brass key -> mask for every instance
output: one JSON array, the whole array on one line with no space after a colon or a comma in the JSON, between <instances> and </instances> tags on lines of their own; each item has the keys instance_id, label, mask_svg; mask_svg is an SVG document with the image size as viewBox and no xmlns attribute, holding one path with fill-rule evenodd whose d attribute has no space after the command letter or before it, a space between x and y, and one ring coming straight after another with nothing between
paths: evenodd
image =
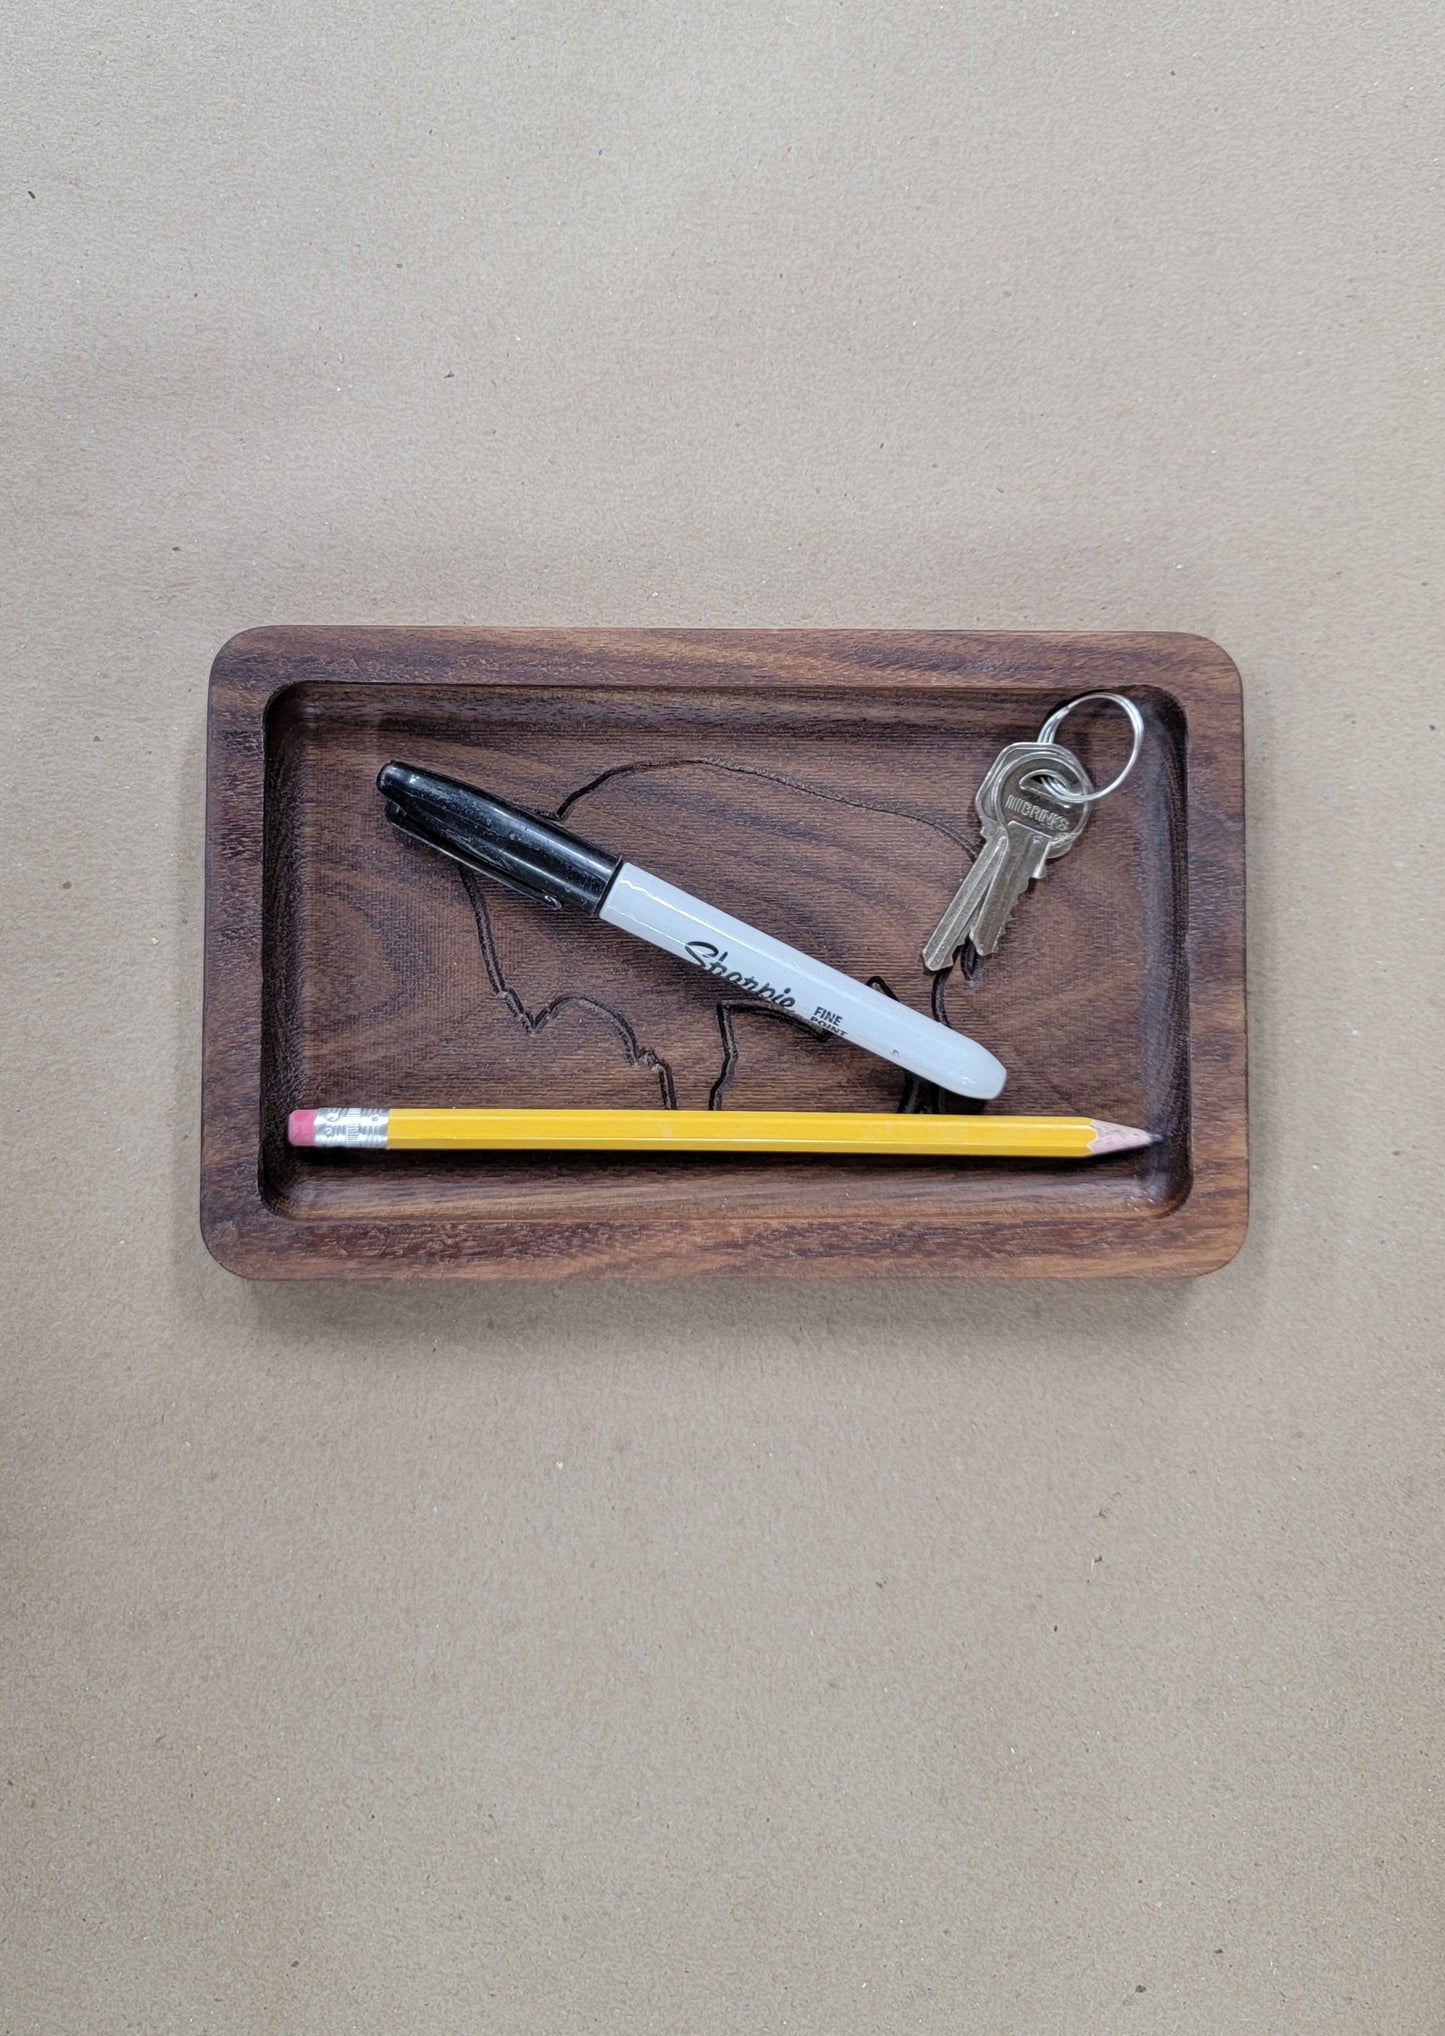
<instances>
[{"instance_id":1,"label":"brass key","mask_svg":"<svg viewBox=\"0 0 1445 2036\"><path fill-rule=\"evenodd\" d=\"M924 966L936 972L948 969L966 943L981 957L996 951L1018 897L1082 834L1091 806L1076 801L1094 790L1080 761L1062 745L1034 742L1009 745L1000 753L979 787L975 802L985 844L922 951ZM1051 778L1074 795L1073 803L1057 797L1049 787Z\"/></svg>"}]
</instances>

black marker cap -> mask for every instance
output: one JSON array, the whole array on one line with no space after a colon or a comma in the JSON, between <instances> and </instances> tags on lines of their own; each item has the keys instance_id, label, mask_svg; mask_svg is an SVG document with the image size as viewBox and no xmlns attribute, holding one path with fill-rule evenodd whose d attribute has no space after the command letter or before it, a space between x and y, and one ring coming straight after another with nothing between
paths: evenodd
<instances>
[{"instance_id":1,"label":"black marker cap","mask_svg":"<svg viewBox=\"0 0 1445 2036\"><path fill-rule=\"evenodd\" d=\"M386 799L387 817L406 834L469 868L556 910L568 905L595 917L621 862L559 826L465 783L393 760L380 771L376 784Z\"/></svg>"}]
</instances>

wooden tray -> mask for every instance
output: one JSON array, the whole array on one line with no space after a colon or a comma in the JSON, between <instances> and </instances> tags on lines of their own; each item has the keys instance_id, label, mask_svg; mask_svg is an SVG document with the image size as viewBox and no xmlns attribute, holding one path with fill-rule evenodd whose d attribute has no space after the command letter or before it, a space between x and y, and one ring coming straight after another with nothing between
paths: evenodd
<instances>
[{"instance_id":1,"label":"wooden tray","mask_svg":"<svg viewBox=\"0 0 1445 2036\"><path fill-rule=\"evenodd\" d=\"M1237 670L1214 643L1184 635L478 630L270 628L235 637L216 658L210 692L201 1222L209 1249L231 1270L254 1277L657 1275L1197 1275L1233 1256L1247 1221L1241 700ZM938 1100L889 1066L751 1005L723 1002L704 976L608 927L547 914L401 838L386 822L373 778L391 756L442 770L566 818L579 832L973 1034L1010 1067L1007 1109L1078 1112L1145 1125L1161 1135L1153 1148L1090 1163L293 1152L284 1139L289 1109L334 1103L929 1108ZM1126 688L1144 710L1150 735L1135 774L1018 909L1001 949L972 980L929 978L918 952L978 845L972 795L992 755L1074 694ZM1119 757L1123 722L1106 715L1072 720L1065 733L1099 780Z\"/></svg>"}]
</instances>

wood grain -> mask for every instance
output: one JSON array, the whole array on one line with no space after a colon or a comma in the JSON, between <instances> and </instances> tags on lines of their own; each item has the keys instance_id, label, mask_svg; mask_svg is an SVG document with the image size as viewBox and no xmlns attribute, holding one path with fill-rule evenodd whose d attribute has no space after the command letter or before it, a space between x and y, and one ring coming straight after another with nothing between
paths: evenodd
<instances>
[{"instance_id":1,"label":"wood grain","mask_svg":"<svg viewBox=\"0 0 1445 2036\"><path fill-rule=\"evenodd\" d=\"M1222 1264L1239 1247L1246 1219L1242 745L1239 675L1219 647L1196 637L803 632L535 631L274 628L233 638L216 659L210 691L202 1231L220 1262L251 1277L759 1274L1194 1274ZM1146 1125L1160 1135L1150 1150L1084 1165L701 1157L293 1152L284 1141L289 1109L329 1103L937 1109L947 1102L879 1061L745 1003L721 1003L705 977L597 922L551 916L407 842L386 823L373 778L390 756L438 768L565 819L580 833L982 1039L1011 1069L1005 1108L1092 1114ZM1002 742L1032 735L1054 704L1096 687L1127 688L1145 712L1150 734L1136 774L1021 905L1000 949L971 980L930 977L918 952L978 845L973 790ZM1120 751L1121 721L1072 719L1068 736L1099 779Z\"/></svg>"}]
</instances>

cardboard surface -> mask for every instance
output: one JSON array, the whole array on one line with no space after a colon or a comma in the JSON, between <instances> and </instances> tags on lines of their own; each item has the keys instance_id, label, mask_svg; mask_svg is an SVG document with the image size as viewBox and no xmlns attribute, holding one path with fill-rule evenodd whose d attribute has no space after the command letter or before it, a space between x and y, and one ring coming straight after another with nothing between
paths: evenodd
<instances>
[{"instance_id":1,"label":"cardboard surface","mask_svg":"<svg viewBox=\"0 0 1445 2036\"><path fill-rule=\"evenodd\" d=\"M1440 861L1419 813L1441 775L1440 13L1421 1L1287 10L876 6L164 10L141 4L17 19L0 90L0 349L6 366L4 1184L1 2028L8 2032L786 2030L1436 2031L1445 1999L1440 1832ZM1183 628L1216 637L1242 666L1249 728L1254 1221L1243 1256L1198 1287L741 1286L395 1291L248 1288L206 1260L195 1224L203 683L217 644L256 621L427 621Z\"/></svg>"}]
</instances>

